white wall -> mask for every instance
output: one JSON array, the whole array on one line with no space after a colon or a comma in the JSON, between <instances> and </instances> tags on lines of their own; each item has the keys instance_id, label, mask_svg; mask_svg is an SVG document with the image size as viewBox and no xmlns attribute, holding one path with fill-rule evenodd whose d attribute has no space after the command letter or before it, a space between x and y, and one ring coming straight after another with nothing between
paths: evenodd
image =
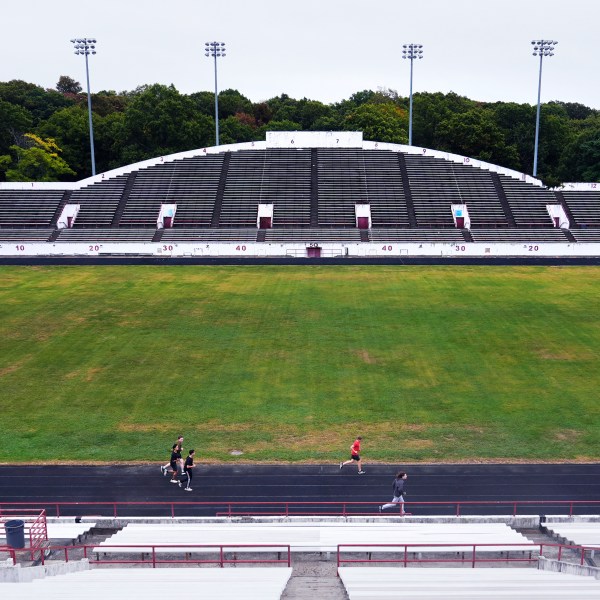
<instances>
[{"instance_id":1,"label":"white wall","mask_svg":"<svg viewBox=\"0 0 600 600\"><path fill-rule=\"evenodd\" d=\"M0 246L0 256L44 256L91 257L112 254L139 256L156 256L255 257L264 256L277 257L294 256L301 257L306 256L307 244L247 243L141 243L31 243L3 242ZM438 256L457 257L529 257L533 256L554 257L585 257L600 256L600 244L586 243L506 243L502 244L458 243L454 244L444 243L321 243L323 257L347 256L351 257L390 256L434 257Z\"/></svg>"},{"instance_id":2,"label":"white wall","mask_svg":"<svg viewBox=\"0 0 600 600\"><path fill-rule=\"evenodd\" d=\"M299 131L295 132L266 132L266 148L317 148L321 147L330 148L363 148L363 134L361 131L353 132L322 132Z\"/></svg>"}]
</instances>

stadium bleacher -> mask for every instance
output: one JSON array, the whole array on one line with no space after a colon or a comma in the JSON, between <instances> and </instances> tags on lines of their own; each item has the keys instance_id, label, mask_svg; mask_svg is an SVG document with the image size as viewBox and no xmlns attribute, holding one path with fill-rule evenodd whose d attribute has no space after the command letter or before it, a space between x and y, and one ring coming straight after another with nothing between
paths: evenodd
<instances>
[{"instance_id":1,"label":"stadium bleacher","mask_svg":"<svg viewBox=\"0 0 600 600\"><path fill-rule=\"evenodd\" d=\"M600 548L600 521L570 522L566 522L562 521L554 522L550 520L543 525L549 534L566 543L580 545L592 545Z\"/></svg>"},{"instance_id":2,"label":"stadium bleacher","mask_svg":"<svg viewBox=\"0 0 600 600\"><path fill-rule=\"evenodd\" d=\"M441 523L391 522L384 518L372 523L314 523L310 522L245 524L230 523L140 524L131 523L94 548L93 552L140 553L145 546L148 552L152 544L182 545L181 551L188 544L215 544L240 545L236 552L244 552L244 546L264 544L277 545L291 545L291 552L335 552L339 544L361 544L363 551L382 550L378 545L402 543L416 545L411 551L435 551L425 544L447 544L441 551L465 551L461 544L498 544L485 548L489 552L511 549L518 551L529 541L524 536L502 523ZM156 550L161 552L174 551L171 547ZM388 548L389 552L397 552L398 548ZM247 548L246 551L256 552L256 548ZM116 547L131 545L131 548Z\"/></svg>"},{"instance_id":3,"label":"stadium bleacher","mask_svg":"<svg viewBox=\"0 0 600 600\"><path fill-rule=\"evenodd\" d=\"M387 567L374 567L364 568L340 567L339 574L346 589L350 600L382 600L390 598L418 598L424 600L448 599L447 598L500 600L531 600L539 598L597 598L600 591L600 581L593 578L533 569L455 568L403 569Z\"/></svg>"},{"instance_id":4,"label":"stadium bleacher","mask_svg":"<svg viewBox=\"0 0 600 600\"><path fill-rule=\"evenodd\" d=\"M27 583L0 583L0 593L4 599L29 600L42 597L46 600L64 600L84 598L91 600L130 600L137 597L146 600L163 600L175 594L206 599L237 600L242 596L248 600L279 600L291 575L291 567L255 567L231 569L186 569L164 568L159 569L129 568L91 569L36 579Z\"/></svg>"},{"instance_id":5,"label":"stadium bleacher","mask_svg":"<svg viewBox=\"0 0 600 600\"><path fill-rule=\"evenodd\" d=\"M544 244L562 242L600 244L600 193L595 189L554 191L506 174L434 156L381 148L337 147L290 148L258 146L232 148L148 164L132 165L129 170L63 189L14 189L0 185L0 242L115 243L179 243L356 244L367 243L448 244ZM56 229L58 216L65 204L80 205L71 229ZM547 205L561 205L571 224L568 230L555 227ZM162 204L177 205L172 226L160 231L158 221ZM470 222L467 229L456 228L452 205L466 205ZM258 205L272 205L272 221L266 230L258 230ZM357 203L370 211L368 229L358 229Z\"/></svg>"}]
</instances>

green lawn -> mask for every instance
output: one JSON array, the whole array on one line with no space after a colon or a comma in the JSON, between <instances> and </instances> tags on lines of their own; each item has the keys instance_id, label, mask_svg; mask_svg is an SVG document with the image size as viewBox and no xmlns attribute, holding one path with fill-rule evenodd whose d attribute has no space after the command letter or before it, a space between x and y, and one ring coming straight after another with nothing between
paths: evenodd
<instances>
[{"instance_id":1,"label":"green lawn","mask_svg":"<svg viewBox=\"0 0 600 600\"><path fill-rule=\"evenodd\" d=\"M595 267L265 267L166 267L0 267L0 411L0 461L139 461L164 459L175 436L182 431L203 461L337 461L345 457L355 435L362 435L365 461L554 460L600 460L600 373L600 269ZM240 458L229 455L233 449L244 451Z\"/></svg>"}]
</instances>

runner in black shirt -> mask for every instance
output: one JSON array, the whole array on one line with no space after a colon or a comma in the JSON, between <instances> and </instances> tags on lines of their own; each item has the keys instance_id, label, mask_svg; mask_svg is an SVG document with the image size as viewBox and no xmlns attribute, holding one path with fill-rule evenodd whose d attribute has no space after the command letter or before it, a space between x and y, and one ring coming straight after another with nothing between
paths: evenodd
<instances>
[{"instance_id":1,"label":"runner in black shirt","mask_svg":"<svg viewBox=\"0 0 600 600\"><path fill-rule=\"evenodd\" d=\"M181 435L179 436L178 436L177 440L173 447L177 446L180 453L182 450L184 437ZM171 463L167 463L166 465L160 467L161 471L161 472L165 477L168 473L168 467L169 467ZM177 472L177 470L174 471Z\"/></svg>"},{"instance_id":2,"label":"runner in black shirt","mask_svg":"<svg viewBox=\"0 0 600 600\"><path fill-rule=\"evenodd\" d=\"M182 458L181 453L181 448L178 444L174 444L172 450L170 464L172 471L171 483L178 483L178 475L181 470L181 462Z\"/></svg>"},{"instance_id":3,"label":"runner in black shirt","mask_svg":"<svg viewBox=\"0 0 600 600\"><path fill-rule=\"evenodd\" d=\"M192 488L190 486L193 475L194 462L193 458L195 453L195 449L190 449L188 456L185 461L184 470L184 477L187 477L182 481L186 481L185 491L192 491ZM182 484L180 481L179 485L181 488Z\"/></svg>"}]
</instances>

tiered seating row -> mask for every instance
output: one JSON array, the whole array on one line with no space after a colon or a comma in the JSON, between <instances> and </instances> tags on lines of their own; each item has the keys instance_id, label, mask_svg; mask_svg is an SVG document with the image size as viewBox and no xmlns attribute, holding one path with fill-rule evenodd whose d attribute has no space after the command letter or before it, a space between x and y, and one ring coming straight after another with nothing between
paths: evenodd
<instances>
[{"instance_id":1,"label":"tiered seating row","mask_svg":"<svg viewBox=\"0 0 600 600\"><path fill-rule=\"evenodd\" d=\"M0 228L0 241L32 242L44 242L48 240L54 231L52 228L28 229L8 229Z\"/></svg>"},{"instance_id":2,"label":"tiered seating row","mask_svg":"<svg viewBox=\"0 0 600 600\"><path fill-rule=\"evenodd\" d=\"M600 227L600 191L563 191L562 194L576 222L575 224L571 224L571 226L576 225L580 227Z\"/></svg>"},{"instance_id":3,"label":"tiered seating row","mask_svg":"<svg viewBox=\"0 0 600 600\"><path fill-rule=\"evenodd\" d=\"M310 226L311 180L311 151L304 149L299 150L280 149L266 151L266 160L259 198L259 203L274 203L273 221L278 226Z\"/></svg>"},{"instance_id":4,"label":"tiered seating row","mask_svg":"<svg viewBox=\"0 0 600 600\"><path fill-rule=\"evenodd\" d=\"M404 230L397 236L404 241L410 225L405 185L409 185L418 230L432 228L434 241L445 241L443 229L455 230L451 204L467 204L474 238L485 241L508 241L519 236L511 232L491 174L485 170L432 157L408 154L403 155L408 181L404 181L398 153L386 150L367 150L349 148L271 149L264 150L244 150L186 158L142 169L133 174L115 177L71 192L68 202L81 205L73 228L144 227L155 228L161 203L178 204L173 229L208 228L218 222L218 226L233 229L256 227L258 203L274 204L273 228L308 229L311 223L311 193L317 196L316 212L318 227L331 229L356 228L355 204L370 204L373 229L370 237L379 241L383 239L376 229ZM0 229L24 227L23 241L37 241L44 238L45 232L38 237L26 229L50 227L64 196L64 190L18 190L0 189ZM517 226L544 230L539 234L528 229L525 235L531 242L558 241L560 235L553 227L546 206L558 202L555 192L500 174L499 179ZM562 195L574 216L573 233L578 241L597 242L600 228L600 191L563 191ZM221 201L219 190L226 156L228 168ZM311 190L313 168L317 169L317 190ZM3 239L15 240L19 234L3 233ZM454 231L449 237L454 241L463 241ZM318 158L316 167L311 162L314 155ZM501 233L493 234L487 229L498 229ZM424 241L420 233L414 240Z\"/></svg>"},{"instance_id":5,"label":"tiered seating row","mask_svg":"<svg viewBox=\"0 0 600 600\"><path fill-rule=\"evenodd\" d=\"M13 227L50 226L53 217L62 199L64 190L0 190L0 227Z\"/></svg>"},{"instance_id":6,"label":"tiered seating row","mask_svg":"<svg viewBox=\"0 0 600 600\"><path fill-rule=\"evenodd\" d=\"M355 204L370 204L373 224L379 226L408 226L409 219L397 154L387 151L371 151L367 152L357 149L318 149L318 195L319 199L318 216L319 225L333 227L355 226Z\"/></svg>"},{"instance_id":7,"label":"tiered seating row","mask_svg":"<svg viewBox=\"0 0 600 600\"><path fill-rule=\"evenodd\" d=\"M318 149L318 219L319 225L330 227L354 227L356 223L355 210L355 203L367 203L368 195L367 191L366 170L363 158L364 152L358 149Z\"/></svg>"},{"instance_id":8,"label":"tiered seating row","mask_svg":"<svg viewBox=\"0 0 600 600\"><path fill-rule=\"evenodd\" d=\"M498 544L498 546L488 546L481 550L495 552L508 549L523 550L519 544L528 544L528 539L503 523L482 524L466 523L434 523L390 522L386 520L379 523L312 523L244 524L224 523L202 524L129 524L110 538L94 548L94 552L108 552L122 554L143 551L139 548L116 548L110 546L131 544L149 548L157 544L209 544L246 545L251 544L290 545L292 552L325 552L336 551L338 544L360 544L363 550L398 552L398 548L380 548L379 544L448 544L437 552L465 551L461 544ZM416 546L411 551L435 551L434 547ZM168 549L156 549L164 553Z\"/></svg>"},{"instance_id":9,"label":"tiered seating row","mask_svg":"<svg viewBox=\"0 0 600 600\"><path fill-rule=\"evenodd\" d=\"M162 203L177 204L177 210L175 222L177 226L210 225L218 188L224 157L223 153L201 157L187 158L140 170L131 189L124 212L120 220L120 225L156 225L156 220Z\"/></svg>"},{"instance_id":10,"label":"tiered seating row","mask_svg":"<svg viewBox=\"0 0 600 600\"><path fill-rule=\"evenodd\" d=\"M14 600L30 600L37 597L46 600L78 600L82 598L89 600L130 600L137 597L146 600L161 600L177 595L196 598L227 600L238 600L242 595L245 600L280 600L291 574L291 568L284 567L278 568L253 567L232 569L208 568L122 568L96 569L37 579L27 583L0 583L0 596Z\"/></svg>"},{"instance_id":11,"label":"tiered seating row","mask_svg":"<svg viewBox=\"0 0 600 600\"><path fill-rule=\"evenodd\" d=\"M55 243L138 243L151 242L156 230L143 228L129 229L121 227L115 228L67 229L61 229Z\"/></svg>"},{"instance_id":12,"label":"tiered seating row","mask_svg":"<svg viewBox=\"0 0 600 600\"><path fill-rule=\"evenodd\" d=\"M451 204L467 204L472 225L507 225L506 218L489 172L466 165L461 165L433 157L406 154L405 159L417 222L419 227L454 226L451 208Z\"/></svg>"},{"instance_id":13,"label":"tiered seating row","mask_svg":"<svg viewBox=\"0 0 600 600\"><path fill-rule=\"evenodd\" d=\"M512 228L486 229L482 229L472 228L471 232L474 242L481 243L555 243L569 242L562 229L556 228L532 228L516 229Z\"/></svg>"},{"instance_id":14,"label":"tiered seating row","mask_svg":"<svg viewBox=\"0 0 600 600\"><path fill-rule=\"evenodd\" d=\"M600 243L600 228L596 229L574 229L570 230L577 242L590 243Z\"/></svg>"},{"instance_id":15,"label":"tiered seating row","mask_svg":"<svg viewBox=\"0 0 600 600\"><path fill-rule=\"evenodd\" d=\"M408 212L397 154L386 151L380 151L376 150L363 153L366 183L366 201L370 204L372 223L373 227L407 227L409 223Z\"/></svg>"},{"instance_id":16,"label":"tiered seating row","mask_svg":"<svg viewBox=\"0 0 600 600\"><path fill-rule=\"evenodd\" d=\"M82 227L86 226L99 227L105 227L110 226L124 191L127 181L128 176L124 175L93 184L72 192L69 202L72 204L80 204L80 209L76 219L74 227Z\"/></svg>"},{"instance_id":17,"label":"tiered seating row","mask_svg":"<svg viewBox=\"0 0 600 600\"><path fill-rule=\"evenodd\" d=\"M231 243L240 242L256 242L257 228L223 228L205 229L183 228L164 229L161 243L194 242L227 242Z\"/></svg>"},{"instance_id":18,"label":"tiered seating row","mask_svg":"<svg viewBox=\"0 0 600 600\"><path fill-rule=\"evenodd\" d=\"M295 229L274 229L265 230L265 242L270 243L351 243L360 242L360 230L354 228L340 229L315 228Z\"/></svg>"},{"instance_id":19,"label":"tiered seating row","mask_svg":"<svg viewBox=\"0 0 600 600\"><path fill-rule=\"evenodd\" d=\"M537 187L510 177L503 175L499 175L500 180L516 224L523 226L548 226L552 222L546 207L549 204L557 204L557 200L553 191L543 188Z\"/></svg>"},{"instance_id":20,"label":"tiered seating row","mask_svg":"<svg viewBox=\"0 0 600 600\"><path fill-rule=\"evenodd\" d=\"M433 229L378 229L372 228L369 233L370 241L382 243L466 243L461 230L455 228L451 228L439 230Z\"/></svg>"},{"instance_id":21,"label":"tiered seating row","mask_svg":"<svg viewBox=\"0 0 600 600\"><path fill-rule=\"evenodd\" d=\"M600 548L600 522L552 522L550 521L545 524L546 529L553 535L557 537L566 539L569 543L577 545L593 545Z\"/></svg>"},{"instance_id":22,"label":"tiered seating row","mask_svg":"<svg viewBox=\"0 0 600 600\"><path fill-rule=\"evenodd\" d=\"M529 600L555 598L597 598L600 593L600 581L590 577L526 568L519 569L511 568L429 568L425 569L411 568L372 567L366 568L341 567L338 571L350 600L381 600L393 598L418 598L422 600L445 600L449 598L499 600Z\"/></svg>"},{"instance_id":23,"label":"tiered seating row","mask_svg":"<svg viewBox=\"0 0 600 600\"><path fill-rule=\"evenodd\" d=\"M256 226L258 207L261 197L261 192L267 154L263 151L252 151L248 150L232 153L224 192L221 210L220 225L227 227L247 227Z\"/></svg>"}]
</instances>

